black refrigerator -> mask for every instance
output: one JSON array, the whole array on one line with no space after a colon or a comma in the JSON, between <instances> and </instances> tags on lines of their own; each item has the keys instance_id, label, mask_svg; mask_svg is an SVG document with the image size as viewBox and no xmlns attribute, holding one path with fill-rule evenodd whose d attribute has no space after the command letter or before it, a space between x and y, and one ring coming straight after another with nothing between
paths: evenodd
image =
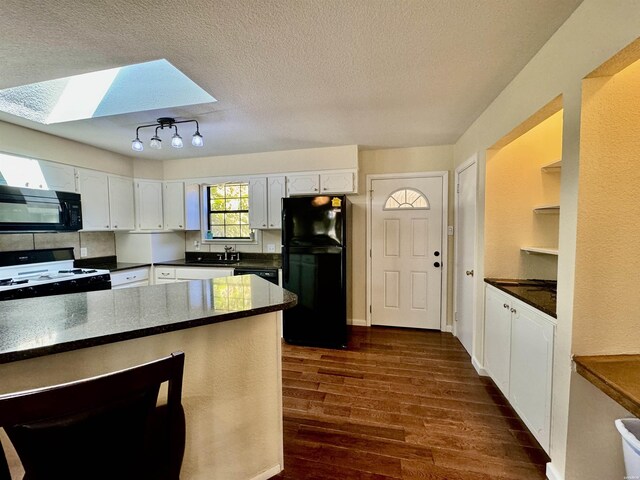
<instances>
[{"instance_id":1,"label":"black refrigerator","mask_svg":"<svg viewBox=\"0 0 640 480\"><path fill-rule=\"evenodd\" d=\"M299 345L332 348L347 348L347 343L348 271L347 246L350 204L346 196L305 196L284 198L282 202L282 235L283 287L299 296L297 306L283 311L283 336L287 343Z\"/></svg>"}]
</instances>

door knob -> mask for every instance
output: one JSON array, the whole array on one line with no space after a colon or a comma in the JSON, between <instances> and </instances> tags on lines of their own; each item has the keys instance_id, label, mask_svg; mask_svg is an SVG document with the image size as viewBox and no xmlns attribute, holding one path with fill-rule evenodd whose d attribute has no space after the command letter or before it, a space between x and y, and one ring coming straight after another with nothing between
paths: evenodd
<instances>
[{"instance_id":1,"label":"door knob","mask_svg":"<svg viewBox=\"0 0 640 480\"><path fill-rule=\"evenodd\" d=\"M468 270L465 272L467 276L472 276L473 278L474 274L474 270Z\"/></svg>"},{"instance_id":2,"label":"door knob","mask_svg":"<svg viewBox=\"0 0 640 480\"><path fill-rule=\"evenodd\" d=\"M438 257L440 254L440 252L439 251L435 251L434 254L434 256Z\"/></svg>"},{"instance_id":3,"label":"door knob","mask_svg":"<svg viewBox=\"0 0 640 480\"><path fill-rule=\"evenodd\" d=\"M434 262L434 267L440 267L440 263L438 262Z\"/></svg>"}]
</instances>

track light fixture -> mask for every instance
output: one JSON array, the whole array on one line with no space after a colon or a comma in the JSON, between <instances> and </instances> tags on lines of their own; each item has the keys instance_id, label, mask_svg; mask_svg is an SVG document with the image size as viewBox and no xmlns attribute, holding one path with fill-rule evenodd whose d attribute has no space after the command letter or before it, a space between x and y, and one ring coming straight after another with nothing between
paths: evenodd
<instances>
[{"instance_id":1,"label":"track light fixture","mask_svg":"<svg viewBox=\"0 0 640 480\"><path fill-rule=\"evenodd\" d=\"M139 152L144 151L144 144L139 138L139 130L143 128L155 127L155 132L149 143L150 148L157 149L162 149L162 141L158 134L160 130L167 129L174 129L174 134L171 138L171 146L175 148L183 148L183 139L179 134L176 124L189 123L196 123L196 130L192 138L191 144L196 147L202 147L204 144L203 138L199 131L199 123L195 120L183 120L177 121L173 118L167 117L162 117L157 119L156 123L137 127L136 132L136 136L132 143L132 150Z\"/></svg>"}]
</instances>

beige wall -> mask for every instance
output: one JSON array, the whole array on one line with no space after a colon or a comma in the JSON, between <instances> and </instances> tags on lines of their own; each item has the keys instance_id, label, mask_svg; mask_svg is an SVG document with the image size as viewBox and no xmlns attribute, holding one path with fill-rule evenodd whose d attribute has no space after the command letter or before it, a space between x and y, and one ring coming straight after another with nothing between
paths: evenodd
<instances>
[{"instance_id":1,"label":"beige wall","mask_svg":"<svg viewBox=\"0 0 640 480\"><path fill-rule=\"evenodd\" d=\"M360 196L349 196L352 203L352 216L353 238L351 255L352 261L352 311L354 323L366 324L366 187L366 176L372 174L425 172L432 171L449 171L449 224L453 226L453 175L452 171L453 149L451 145L440 146L361 151L359 155L359 174ZM453 267L452 269L453 245L452 237L449 237L448 251L449 255L448 282L448 323L451 324L453 291L452 286Z\"/></svg>"},{"instance_id":2,"label":"beige wall","mask_svg":"<svg viewBox=\"0 0 640 480\"><path fill-rule=\"evenodd\" d=\"M567 436L571 386L571 352L573 321L574 270L576 254L576 240L580 138L581 82L584 77L637 38L640 31L640 11L637 0L585 0L525 67L476 120L454 145L454 165L459 165L476 152L479 160L479 199L477 217L479 221L479 244L484 246L484 180L486 161L486 150L558 95L562 95L564 114L562 151L563 165L561 183L561 210L559 232L558 291L556 346L554 353L554 366L551 447L552 468L561 479L572 480L573 465L566 465ZM476 308L479 313L474 339L474 351L482 352L483 312L483 296L479 295ZM483 292L484 264L484 252L481 247L478 253L477 290ZM586 437L569 438L572 449L586 445L594 439ZM618 461L605 454L588 458L589 463ZM574 391L574 399L580 399L584 392Z\"/></svg>"},{"instance_id":3,"label":"beige wall","mask_svg":"<svg viewBox=\"0 0 640 480\"><path fill-rule=\"evenodd\" d=\"M164 180L220 176L265 174L301 171L358 168L358 149L356 145L345 146L248 154L173 160L164 161Z\"/></svg>"},{"instance_id":4,"label":"beige wall","mask_svg":"<svg viewBox=\"0 0 640 480\"><path fill-rule=\"evenodd\" d=\"M131 158L87 145L16 125L0 122L0 151L32 158L57 162L70 165L98 170L114 174L129 176L133 176L133 159Z\"/></svg>"},{"instance_id":5,"label":"beige wall","mask_svg":"<svg viewBox=\"0 0 640 480\"><path fill-rule=\"evenodd\" d=\"M580 172L574 320L573 351L577 355L640 353L640 247L640 60L613 76L586 79L583 84L583 101L580 146Z\"/></svg>"},{"instance_id":6,"label":"beige wall","mask_svg":"<svg viewBox=\"0 0 640 480\"><path fill-rule=\"evenodd\" d=\"M485 193L485 276L495 278L532 278L557 279L557 256L528 254L520 250L521 246L557 247L559 215L536 214L532 211L535 206L560 203L560 172L541 172L541 167L562 158L562 111L559 111L502 148L487 153Z\"/></svg>"}]
</instances>

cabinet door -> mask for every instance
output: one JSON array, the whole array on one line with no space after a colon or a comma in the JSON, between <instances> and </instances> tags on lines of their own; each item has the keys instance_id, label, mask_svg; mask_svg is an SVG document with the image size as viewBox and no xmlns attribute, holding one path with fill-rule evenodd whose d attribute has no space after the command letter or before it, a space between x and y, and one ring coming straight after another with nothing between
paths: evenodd
<instances>
[{"instance_id":1,"label":"cabinet door","mask_svg":"<svg viewBox=\"0 0 640 480\"><path fill-rule=\"evenodd\" d=\"M101 172L89 170L78 169L78 179L82 205L83 223L83 230L88 230L97 231L110 229L109 195L108 178L107 174Z\"/></svg>"},{"instance_id":2,"label":"cabinet door","mask_svg":"<svg viewBox=\"0 0 640 480\"><path fill-rule=\"evenodd\" d=\"M485 326L484 349L484 366L490 376L506 397L509 397L510 360L511 350L510 346L511 336L511 297L490 286L487 286L485 300Z\"/></svg>"},{"instance_id":3,"label":"cabinet door","mask_svg":"<svg viewBox=\"0 0 640 480\"><path fill-rule=\"evenodd\" d=\"M282 198L284 198L286 194L286 180L284 176L279 177L270 177L268 180L268 228L273 229L281 229L281 220Z\"/></svg>"},{"instance_id":4,"label":"cabinet door","mask_svg":"<svg viewBox=\"0 0 640 480\"><path fill-rule=\"evenodd\" d=\"M144 230L157 230L163 228L162 182L154 181L140 180L136 182L136 201L137 223L139 229Z\"/></svg>"},{"instance_id":5,"label":"cabinet door","mask_svg":"<svg viewBox=\"0 0 640 480\"><path fill-rule=\"evenodd\" d=\"M319 174L306 174L304 175L292 175L286 177L287 187L287 195L289 196L293 195L314 194L319 193Z\"/></svg>"},{"instance_id":6,"label":"cabinet door","mask_svg":"<svg viewBox=\"0 0 640 480\"><path fill-rule=\"evenodd\" d=\"M341 172L339 173L329 173L320 175L320 185L322 193L352 193L354 190L354 174L351 172Z\"/></svg>"},{"instance_id":7,"label":"cabinet door","mask_svg":"<svg viewBox=\"0 0 640 480\"><path fill-rule=\"evenodd\" d=\"M513 305L514 310L512 320L511 344L510 401L512 405L544 449L549 452L553 351L555 326L541 314L515 299Z\"/></svg>"},{"instance_id":8,"label":"cabinet door","mask_svg":"<svg viewBox=\"0 0 640 480\"><path fill-rule=\"evenodd\" d=\"M260 178L251 178L249 181L249 227L256 229L266 229L268 224L267 213L267 180L264 176Z\"/></svg>"},{"instance_id":9,"label":"cabinet door","mask_svg":"<svg viewBox=\"0 0 640 480\"><path fill-rule=\"evenodd\" d=\"M76 192L75 170L72 166L43 161L39 161L40 170L47 185L40 185L39 188L46 188L50 190L70 192Z\"/></svg>"},{"instance_id":10,"label":"cabinet door","mask_svg":"<svg viewBox=\"0 0 640 480\"><path fill-rule=\"evenodd\" d=\"M185 226L186 230L200 230L201 221L200 202L200 184L185 184Z\"/></svg>"},{"instance_id":11,"label":"cabinet door","mask_svg":"<svg viewBox=\"0 0 640 480\"><path fill-rule=\"evenodd\" d=\"M112 230L132 230L135 228L134 215L133 179L124 177L108 176L109 192L110 222Z\"/></svg>"},{"instance_id":12,"label":"cabinet door","mask_svg":"<svg viewBox=\"0 0 640 480\"><path fill-rule=\"evenodd\" d=\"M164 218L164 228L168 230L184 230L185 228L184 207L185 203L184 182L168 182L164 184L163 202Z\"/></svg>"}]
</instances>

